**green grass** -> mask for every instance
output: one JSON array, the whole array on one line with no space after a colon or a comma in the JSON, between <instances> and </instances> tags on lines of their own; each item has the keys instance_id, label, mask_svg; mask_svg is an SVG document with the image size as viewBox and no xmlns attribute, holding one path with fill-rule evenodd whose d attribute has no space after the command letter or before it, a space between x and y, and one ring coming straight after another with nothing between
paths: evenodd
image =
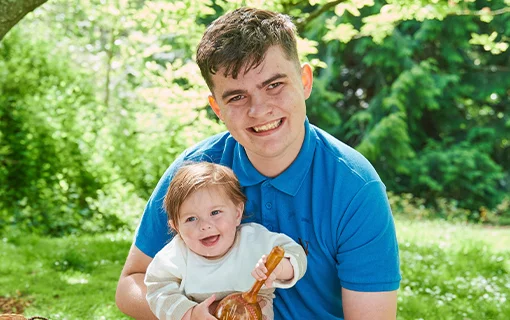
<instances>
[{"instance_id":1,"label":"green grass","mask_svg":"<svg viewBox=\"0 0 510 320\"><path fill-rule=\"evenodd\" d=\"M39 315L52 319L128 319L118 311L114 301L116 284L131 242L130 236L120 235L104 235L92 237L69 237L58 239L51 239L28 236L5 238L0 243L0 296L15 298L30 302L24 313L26 317ZM11 312L11 310L0 310L4 312Z\"/></svg>"},{"instance_id":2,"label":"green grass","mask_svg":"<svg viewBox=\"0 0 510 320\"><path fill-rule=\"evenodd\" d=\"M497 319L510 319L510 228L487 228L480 226L452 224L440 221L421 222L400 220L396 222L400 246L402 277L401 287L399 292L398 319L459 319L463 320L478 319L490 320Z\"/></svg>"},{"instance_id":3,"label":"green grass","mask_svg":"<svg viewBox=\"0 0 510 320\"><path fill-rule=\"evenodd\" d=\"M400 218L396 221L399 240L403 278L399 293L398 320L425 319L465 319L510 319L510 228L486 228L479 226L458 225L436 221L409 221ZM128 319L117 310L114 300L116 283L131 242L131 235L118 234L82 237L68 237L60 239L50 239L31 236L10 236L0 240L0 296L15 298L30 303L25 312L25 317L38 315L53 319Z\"/></svg>"}]
</instances>

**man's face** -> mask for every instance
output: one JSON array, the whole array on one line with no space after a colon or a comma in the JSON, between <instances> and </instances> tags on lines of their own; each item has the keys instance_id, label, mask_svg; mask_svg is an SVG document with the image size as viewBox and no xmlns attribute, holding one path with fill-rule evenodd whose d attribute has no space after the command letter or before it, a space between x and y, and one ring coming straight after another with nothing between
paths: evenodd
<instances>
[{"instance_id":1,"label":"man's face","mask_svg":"<svg viewBox=\"0 0 510 320\"><path fill-rule=\"evenodd\" d=\"M257 68L249 70L245 75L242 71L235 80L231 76L223 77L224 70L220 69L212 78L214 89L213 95L208 98L213 110L224 123L231 134L245 149L250 160L257 169L263 173L264 167L269 163L273 166L282 166L282 171L295 159L302 145L304 137L304 124L306 113L305 100L310 96L313 78L310 66L306 65L300 68L293 62L286 59L285 54L278 45L269 48L262 63Z\"/></svg>"}]
</instances>

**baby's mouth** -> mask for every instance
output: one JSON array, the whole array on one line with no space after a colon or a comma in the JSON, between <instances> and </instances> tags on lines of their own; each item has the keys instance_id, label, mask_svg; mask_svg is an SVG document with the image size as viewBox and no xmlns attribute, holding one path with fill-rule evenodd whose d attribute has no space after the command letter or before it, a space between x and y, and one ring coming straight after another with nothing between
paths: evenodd
<instances>
[{"instance_id":1,"label":"baby's mouth","mask_svg":"<svg viewBox=\"0 0 510 320\"><path fill-rule=\"evenodd\" d=\"M200 238L200 242L205 246L209 247L215 245L218 241L220 236L218 235L213 235L215 236L211 236L201 239Z\"/></svg>"}]
</instances>

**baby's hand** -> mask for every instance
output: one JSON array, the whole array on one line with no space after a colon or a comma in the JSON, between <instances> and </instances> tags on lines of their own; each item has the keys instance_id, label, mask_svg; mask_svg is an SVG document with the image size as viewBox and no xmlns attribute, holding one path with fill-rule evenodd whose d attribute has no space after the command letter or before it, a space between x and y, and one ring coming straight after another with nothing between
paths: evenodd
<instances>
[{"instance_id":1,"label":"baby's hand","mask_svg":"<svg viewBox=\"0 0 510 320\"><path fill-rule=\"evenodd\" d=\"M268 276L266 276L267 271L268 271L265 265L265 264L267 260L267 255L263 255L259 260L256 265L251 274L255 279L259 281L264 281L265 279L265 286L270 289L273 285L273 281L276 280L277 276L276 276L281 268L281 265L279 264L272 273Z\"/></svg>"}]
</instances>

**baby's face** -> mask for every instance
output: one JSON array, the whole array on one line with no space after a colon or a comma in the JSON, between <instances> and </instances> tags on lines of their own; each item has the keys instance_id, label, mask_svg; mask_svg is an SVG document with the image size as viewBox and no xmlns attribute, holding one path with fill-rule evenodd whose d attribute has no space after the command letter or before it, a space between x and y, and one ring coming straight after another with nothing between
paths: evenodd
<instances>
[{"instance_id":1,"label":"baby's face","mask_svg":"<svg viewBox=\"0 0 510 320\"><path fill-rule=\"evenodd\" d=\"M232 246L235 240L236 232L237 227L240 223L244 207L242 203L236 206L225 194L222 190L220 186L203 187L190 194L182 204L179 210L178 232L188 247L197 254L210 259L216 259L225 255Z\"/></svg>"}]
</instances>

